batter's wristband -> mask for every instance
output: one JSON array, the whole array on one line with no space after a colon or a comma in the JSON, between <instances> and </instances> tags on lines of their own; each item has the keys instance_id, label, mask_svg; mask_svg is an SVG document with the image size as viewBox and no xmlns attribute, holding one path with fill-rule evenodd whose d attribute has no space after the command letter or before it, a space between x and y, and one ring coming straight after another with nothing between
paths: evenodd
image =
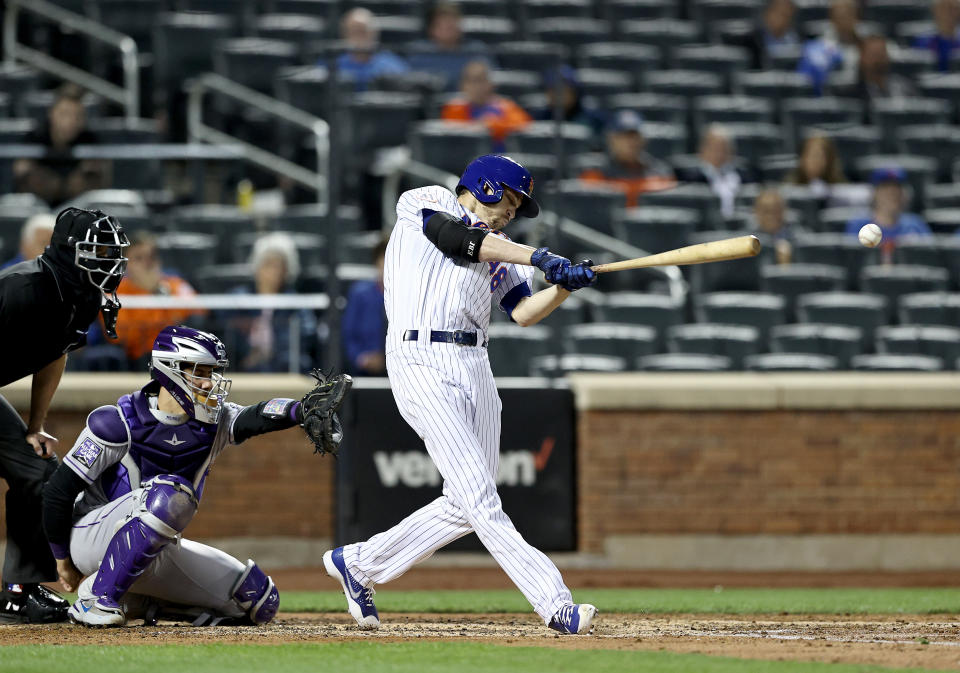
<instances>
[{"instance_id":1,"label":"batter's wristband","mask_svg":"<svg viewBox=\"0 0 960 673\"><path fill-rule=\"evenodd\" d=\"M301 423L302 419L300 418L299 413L301 402L297 401L293 404L292 404L288 412L289 419L296 423Z\"/></svg>"},{"instance_id":2,"label":"batter's wristband","mask_svg":"<svg viewBox=\"0 0 960 673\"><path fill-rule=\"evenodd\" d=\"M69 559L70 557L69 544L66 545L50 542L49 545L55 559L60 560Z\"/></svg>"}]
</instances>

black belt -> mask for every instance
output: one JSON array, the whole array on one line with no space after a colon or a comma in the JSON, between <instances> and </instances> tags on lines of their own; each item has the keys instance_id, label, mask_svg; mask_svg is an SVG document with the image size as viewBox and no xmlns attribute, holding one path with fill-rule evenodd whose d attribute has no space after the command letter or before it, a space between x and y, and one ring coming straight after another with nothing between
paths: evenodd
<instances>
[{"instance_id":1,"label":"black belt","mask_svg":"<svg viewBox=\"0 0 960 673\"><path fill-rule=\"evenodd\" d=\"M453 343L464 346L477 346L477 333L462 330L450 331L442 331L430 330L430 342ZM406 330L402 337L404 341L419 341L420 330ZM485 348L486 343L482 344Z\"/></svg>"}]
</instances>

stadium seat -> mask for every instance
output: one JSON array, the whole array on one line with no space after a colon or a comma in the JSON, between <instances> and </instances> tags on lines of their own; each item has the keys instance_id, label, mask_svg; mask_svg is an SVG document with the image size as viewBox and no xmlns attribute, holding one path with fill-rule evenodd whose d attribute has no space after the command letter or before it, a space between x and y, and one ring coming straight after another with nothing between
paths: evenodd
<instances>
[{"instance_id":1,"label":"stadium seat","mask_svg":"<svg viewBox=\"0 0 960 673\"><path fill-rule=\"evenodd\" d=\"M642 83L645 72L658 70L663 64L660 48L654 45L612 42L600 42L581 46L577 53L581 67L614 70L630 74L633 79L639 78Z\"/></svg>"},{"instance_id":2,"label":"stadium seat","mask_svg":"<svg viewBox=\"0 0 960 673\"><path fill-rule=\"evenodd\" d=\"M854 235L823 233L821 234L801 234L795 238L793 258L799 263L826 264L846 269L847 288L856 289L859 285L861 270L875 259L877 252L862 246Z\"/></svg>"},{"instance_id":3,"label":"stadium seat","mask_svg":"<svg viewBox=\"0 0 960 673\"><path fill-rule=\"evenodd\" d=\"M764 4L759 0L692 0L690 4L690 15L692 19L703 25L708 25L716 21L732 19L752 20L758 18Z\"/></svg>"},{"instance_id":4,"label":"stadium seat","mask_svg":"<svg viewBox=\"0 0 960 673\"><path fill-rule=\"evenodd\" d=\"M863 105L859 100L830 97L807 97L803 98L793 98L783 101L783 117L787 139L793 142L794 149L799 149L801 140L804 136L804 131L807 127L828 124L843 124L856 125L861 123L863 118Z\"/></svg>"},{"instance_id":5,"label":"stadium seat","mask_svg":"<svg viewBox=\"0 0 960 673\"><path fill-rule=\"evenodd\" d=\"M752 123L729 123L724 125L733 137L737 155L750 161L752 165L757 166L763 157L783 152L785 148L782 128L775 124L759 122Z\"/></svg>"},{"instance_id":6,"label":"stadium seat","mask_svg":"<svg viewBox=\"0 0 960 673\"><path fill-rule=\"evenodd\" d=\"M589 18L558 17L539 20L532 25L528 24L526 29L535 40L558 42L573 47L606 40L611 33L610 25L607 21Z\"/></svg>"},{"instance_id":7,"label":"stadium seat","mask_svg":"<svg viewBox=\"0 0 960 673\"><path fill-rule=\"evenodd\" d=\"M46 121L49 109L55 101L58 94L55 89L45 89L25 92L20 95L20 105L24 111L24 115L42 122ZM86 93L82 98L88 122L100 116L100 109L103 102L102 98L92 93Z\"/></svg>"},{"instance_id":8,"label":"stadium seat","mask_svg":"<svg viewBox=\"0 0 960 673\"><path fill-rule=\"evenodd\" d=\"M592 314L590 308L585 301L574 295L565 301L539 324L551 327L557 330L562 330L589 322Z\"/></svg>"},{"instance_id":9,"label":"stadium seat","mask_svg":"<svg viewBox=\"0 0 960 673\"><path fill-rule=\"evenodd\" d=\"M490 139L488 131L484 128L462 123L432 120L415 124L411 135L410 142L414 159L456 175L461 175L465 166L474 158L490 152Z\"/></svg>"},{"instance_id":10,"label":"stadium seat","mask_svg":"<svg viewBox=\"0 0 960 673\"><path fill-rule=\"evenodd\" d=\"M955 235L960 229L960 208L929 208L923 211L923 216L929 225L932 231L936 234Z\"/></svg>"},{"instance_id":11,"label":"stadium seat","mask_svg":"<svg viewBox=\"0 0 960 673\"><path fill-rule=\"evenodd\" d=\"M899 49L890 57L890 73L915 81L921 74L937 71L937 55L931 51L916 49Z\"/></svg>"},{"instance_id":12,"label":"stadium seat","mask_svg":"<svg viewBox=\"0 0 960 673\"><path fill-rule=\"evenodd\" d=\"M162 142L163 137L157 121L152 119L129 119L122 117L103 117L88 120L87 128L97 136L98 143L107 144L152 144Z\"/></svg>"},{"instance_id":13,"label":"stadium seat","mask_svg":"<svg viewBox=\"0 0 960 673\"><path fill-rule=\"evenodd\" d=\"M744 71L749 67L750 57L746 49L727 45L681 45L672 49L671 67L684 70L715 73L721 75L725 84L725 90L730 87L734 73Z\"/></svg>"},{"instance_id":14,"label":"stadium seat","mask_svg":"<svg viewBox=\"0 0 960 673\"><path fill-rule=\"evenodd\" d=\"M303 61L307 53L307 46L321 36L330 32L329 24L322 18L314 15L290 14L273 14L269 13L258 15L254 21L253 29L256 36L265 39L282 41L296 46L298 55Z\"/></svg>"},{"instance_id":15,"label":"stadium seat","mask_svg":"<svg viewBox=\"0 0 960 673\"><path fill-rule=\"evenodd\" d=\"M757 168L761 183L782 183L790 171L792 171L796 164L798 158L792 153L765 156L759 160Z\"/></svg>"},{"instance_id":16,"label":"stadium seat","mask_svg":"<svg viewBox=\"0 0 960 673\"><path fill-rule=\"evenodd\" d=\"M758 329L762 350L767 350L771 329L775 326L785 323L787 319L786 304L785 298L775 294L759 292L742 293L738 292L714 292L694 296L694 311L698 322L721 324L748 325Z\"/></svg>"},{"instance_id":17,"label":"stadium seat","mask_svg":"<svg viewBox=\"0 0 960 673\"><path fill-rule=\"evenodd\" d=\"M693 265L689 268L691 286L696 293L722 291L759 291L759 272L761 265L760 256L735 260ZM689 244L695 244L743 235L743 232L719 230L695 233L690 237Z\"/></svg>"},{"instance_id":18,"label":"stadium seat","mask_svg":"<svg viewBox=\"0 0 960 673\"><path fill-rule=\"evenodd\" d=\"M195 288L199 287L201 282L205 282L206 278L202 277L201 270L215 265L217 257L217 250L218 242L216 237L210 234L206 234L186 232L169 232L157 234L156 239L157 250L164 268L173 268Z\"/></svg>"},{"instance_id":19,"label":"stadium seat","mask_svg":"<svg viewBox=\"0 0 960 673\"><path fill-rule=\"evenodd\" d=\"M952 235L932 236L915 235L900 237L894 250L894 261L898 264L945 268L951 276L950 285L953 289L958 287L960 268L960 238Z\"/></svg>"},{"instance_id":20,"label":"stadium seat","mask_svg":"<svg viewBox=\"0 0 960 673\"><path fill-rule=\"evenodd\" d=\"M718 355L711 355L699 353L667 353L646 356L639 358L636 363L637 369L649 371L701 372L712 371L726 371L732 369L732 361L729 357Z\"/></svg>"},{"instance_id":21,"label":"stadium seat","mask_svg":"<svg viewBox=\"0 0 960 673\"><path fill-rule=\"evenodd\" d=\"M828 356L836 359L836 369L849 369L852 357L862 352L863 332L861 328L847 325L814 323L801 323L775 326L771 331L771 350L777 353L804 353Z\"/></svg>"},{"instance_id":22,"label":"stadium seat","mask_svg":"<svg viewBox=\"0 0 960 673\"><path fill-rule=\"evenodd\" d=\"M379 91L367 91L354 94L349 100L347 121L351 132L349 146L351 151L365 156L377 148L405 145L411 127L418 118L420 110L420 98L417 94Z\"/></svg>"},{"instance_id":23,"label":"stadium seat","mask_svg":"<svg viewBox=\"0 0 960 673\"><path fill-rule=\"evenodd\" d=\"M955 326L960 325L960 293L951 293L933 292L902 295L899 301L899 322L903 324L919 324Z\"/></svg>"},{"instance_id":24,"label":"stadium seat","mask_svg":"<svg viewBox=\"0 0 960 673\"><path fill-rule=\"evenodd\" d=\"M499 44L494 47L494 54L500 67L511 70L526 70L541 73L551 70L559 64L567 61L569 57L569 50L567 46L561 44L532 41L516 41Z\"/></svg>"},{"instance_id":25,"label":"stadium seat","mask_svg":"<svg viewBox=\"0 0 960 673\"><path fill-rule=\"evenodd\" d=\"M947 183L945 184L937 184L927 185L925 192L925 199L927 208L932 209L948 208L951 209L960 208L960 183Z\"/></svg>"},{"instance_id":26,"label":"stadium seat","mask_svg":"<svg viewBox=\"0 0 960 673\"><path fill-rule=\"evenodd\" d=\"M936 181L949 180L953 163L960 154L960 129L956 126L940 124L926 124L903 126L897 129L898 151L902 154L909 154L932 158L937 162L938 171L935 177Z\"/></svg>"},{"instance_id":27,"label":"stadium seat","mask_svg":"<svg viewBox=\"0 0 960 673\"><path fill-rule=\"evenodd\" d=\"M941 358L947 367L952 368L960 356L960 328L956 327L923 325L899 325L879 328L876 336L878 353L917 355L926 355Z\"/></svg>"},{"instance_id":28,"label":"stadium seat","mask_svg":"<svg viewBox=\"0 0 960 673\"><path fill-rule=\"evenodd\" d=\"M761 98L738 95L717 95L697 98L693 102L693 116L695 128L701 128L712 123L771 123L775 121L773 102Z\"/></svg>"},{"instance_id":29,"label":"stadium seat","mask_svg":"<svg viewBox=\"0 0 960 673\"><path fill-rule=\"evenodd\" d=\"M635 79L635 74L613 69L606 69L585 67L578 70L577 75L582 93L587 96L593 96L599 98L603 98L636 88Z\"/></svg>"},{"instance_id":30,"label":"stadium seat","mask_svg":"<svg viewBox=\"0 0 960 673\"><path fill-rule=\"evenodd\" d=\"M276 72L274 84L276 97L293 106L319 117L328 117L330 108L329 71L326 67L312 66L283 68ZM345 76L339 75L337 84L339 97L341 101L353 96L354 82Z\"/></svg>"},{"instance_id":31,"label":"stadium seat","mask_svg":"<svg viewBox=\"0 0 960 673\"><path fill-rule=\"evenodd\" d=\"M863 354L852 357L852 368L856 370L893 372L900 371L941 371L944 367L943 362L940 358L922 355L870 354Z\"/></svg>"},{"instance_id":32,"label":"stadium seat","mask_svg":"<svg viewBox=\"0 0 960 673\"><path fill-rule=\"evenodd\" d=\"M409 43L421 37L424 31L422 16L388 15L378 15L377 22L380 34L380 41L382 45L389 49L397 50ZM410 3L401 3L408 7Z\"/></svg>"},{"instance_id":33,"label":"stadium seat","mask_svg":"<svg viewBox=\"0 0 960 673\"><path fill-rule=\"evenodd\" d=\"M242 233L255 231L254 218L235 207L218 205L196 205L194 206L182 206L172 209L169 214L170 225L173 231L191 232L212 234L224 244L218 248L217 261L223 263L231 260L232 253L227 244L234 236Z\"/></svg>"},{"instance_id":34,"label":"stadium seat","mask_svg":"<svg viewBox=\"0 0 960 673\"><path fill-rule=\"evenodd\" d=\"M647 73L643 78L647 89L654 93L682 96L689 100L701 96L723 94L726 88L723 77L716 73L693 70L669 69Z\"/></svg>"},{"instance_id":35,"label":"stadium seat","mask_svg":"<svg viewBox=\"0 0 960 673\"><path fill-rule=\"evenodd\" d=\"M687 124L687 101L681 96L665 94L641 93L626 93L610 96L607 100L607 108L612 112L627 109L634 110L640 113L645 122L658 122L680 124Z\"/></svg>"},{"instance_id":36,"label":"stadium seat","mask_svg":"<svg viewBox=\"0 0 960 673\"><path fill-rule=\"evenodd\" d=\"M539 73L533 72L526 69L518 70L501 70L491 71L490 78L499 94L512 98L517 98L533 91L539 91L543 88L542 79Z\"/></svg>"},{"instance_id":37,"label":"stadium seat","mask_svg":"<svg viewBox=\"0 0 960 673\"><path fill-rule=\"evenodd\" d=\"M897 144L898 132L899 128L910 125L943 124L950 121L950 106L948 102L934 98L897 98L895 99L879 99L872 102L869 111L872 122L880 128L882 135L882 146L884 151L889 152L899 151Z\"/></svg>"},{"instance_id":38,"label":"stadium seat","mask_svg":"<svg viewBox=\"0 0 960 673\"><path fill-rule=\"evenodd\" d=\"M737 73L733 76L732 91L737 94L768 99L776 102L778 110L782 109L784 101L812 95L812 86L808 77L800 73L794 72L771 71L748 71Z\"/></svg>"},{"instance_id":39,"label":"stadium seat","mask_svg":"<svg viewBox=\"0 0 960 673\"><path fill-rule=\"evenodd\" d=\"M528 376L530 369L530 362L533 358L550 354L557 344L551 341L552 330L548 327L537 325L525 327L512 323L494 323L489 326L488 335L488 352L492 370L495 376Z\"/></svg>"},{"instance_id":40,"label":"stadium seat","mask_svg":"<svg viewBox=\"0 0 960 673\"><path fill-rule=\"evenodd\" d=\"M846 285L846 270L841 267L822 264L807 264L798 263L787 265L767 265L760 269L760 286L762 291L783 296L786 301L787 317L795 316L797 296L817 292L841 291Z\"/></svg>"},{"instance_id":41,"label":"stadium seat","mask_svg":"<svg viewBox=\"0 0 960 673\"><path fill-rule=\"evenodd\" d=\"M424 2L420 0L365 0L362 6L368 9L377 16L411 16L418 17L422 16Z\"/></svg>"},{"instance_id":42,"label":"stadium seat","mask_svg":"<svg viewBox=\"0 0 960 673\"><path fill-rule=\"evenodd\" d=\"M837 358L831 356L807 353L766 353L749 356L745 358L745 370L753 371L827 371L839 369Z\"/></svg>"},{"instance_id":43,"label":"stadium seat","mask_svg":"<svg viewBox=\"0 0 960 673\"><path fill-rule=\"evenodd\" d=\"M832 207L822 209L819 214L819 233L842 235L846 234L847 223L852 219L868 216L870 210L860 207L846 207Z\"/></svg>"},{"instance_id":44,"label":"stadium seat","mask_svg":"<svg viewBox=\"0 0 960 673\"><path fill-rule=\"evenodd\" d=\"M887 35L892 34L897 25L904 22L924 20L930 17L930 3L925 0L871 0L863 9L863 18L882 25Z\"/></svg>"},{"instance_id":45,"label":"stadium seat","mask_svg":"<svg viewBox=\"0 0 960 673\"><path fill-rule=\"evenodd\" d=\"M26 116L26 111L22 104L23 96L26 92L38 90L41 86L42 76L38 70L26 65L5 61L0 64L0 90L11 97L11 116L18 117Z\"/></svg>"},{"instance_id":46,"label":"stadium seat","mask_svg":"<svg viewBox=\"0 0 960 673\"><path fill-rule=\"evenodd\" d=\"M555 151L556 130L554 122L534 122L508 136L506 142L508 151L520 153L549 154ZM582 125L566 122L561 126L566 150L570 155L584 153L590 151L591 137L590 129ZM457 175L462 171L456 171Z\"/></svg>"},{"instance_id":47,"label":"stadium seat","mask_svg":"<svg viewBox=\"0 0 960 673\"><path fill-rule=\"evenodd\" d=\"M324 256L325 250L325 240L323 236L314 233L296 232L287 233L294 242L301 267L323 264L326 260ZM252 250L257 240L265 234L258 232L247 232L233 236L231 242L233 249L233 259L235 263L244 263L249 261Z\"/></svg>"},{"instance_id":48,"label":"stadium seat","mask_svg":"<svg viewBox=\"0 0 960 673\"><path fill-rule=\"evenodd\" d=\"M827 292L802 295L797 299L797 313L800 321L806 323L820 323L850 325L861 329L861 345L863 353L873 349L875 331L880 326L886 324L888 298L881 295L862 293Z\"/></svg>"},{"instance_id":49,"label":"stadium seat","mask_svg":"<svg viewBox=\"0 0 960 673\"><path fill-rule=\"evenodd\" d=\"M165 88L180 88L179 82L192 75L213 70L214 46L237 32L237 22L229 16L214 14L204 14L193 12L174 12L157 16L157 31L155 41L156 81Z\"/></svg>"},{"instance_id":50,"label":"stadium seat","mask_svg":"<svg viewBox=\"0 0 960 673\"><path fill-rule=\"evenodd\" d=\"M762 349L759 332L755 327L739 325L701 323L680 325L669 328L667 334L668 347L672 353L698 353L710 355L721 355L730 358L732 369L742 369L745 356L759 353Z\"/></svg>"},{"instance_id":51,"label":"stadium seat","mask_svg":"<svg viewBox=\"0 0 960 673\"><path fill-rule=\"evenodd\" d=\"M527 23L527 27L542 20L560 17L589 18L593 16L591 0L521 0L516 3L516 8Z\"/></svg>"},{"instance_id":52,"label":"stadium seat","mask_svg":"<svg viewBox=\"0 0 960 673\"><path fill-rule=\"evenodd\" d=\"M289 206L281 213L275 217L273 228L282 231L317 233L324 233L329 231L327 216L328 211L326 205L320 204L304 204L300 205ZM362 215L358 206L342 205L337 210L336 232L345 233L359 231L362 227Z\"/></svg>"},{"instance_id":53,"label":"stadium seat","mask_svg":"<svg viewBox=\"0 0 960 673\"><path fill-rule=\"evenodd\" d=\"M615 186L578 180L565 180L557 184L551 184L541 192L541 200L545 206L579 223L607 234L614 234L618 211L626 206L626 195L623 190ZM559 206L554 208L555 202Z\"/></svg>"},{"instance_id":54,"label":"stadium seat","mask_svg":"<svg viewBox=\"0 0 960 673\"><path fill-rule=\"evenodd\" d=\"M464 16L461 20L461 29L466 40L475 40L490 45L516 40L518 35L517 23L509 18L494 16Z\"/></svg>"},{"instance_id":55,"label":"stadium seat","mask_svg":"<svg viewBox=\"0 0 960 673\"><path fill-rule=\"evenodd\" d=\"M699 212L693 209L650 206L642 206L622 211L617 221L616 231L619 238L650 253L657 253L681 247L687 244L690 236L697 228L701 220Z\"/></svg>"},{"instance_id":56,"label":"stadium seat","mask_svg":"<svg viewBox=\"0 0 960 673\"><path fill-rule=\"evenodd\" d=\"M606 0L602 4L602 10L604 17L610 21L614 26L623 21L638 19L650 19L671 18L676 16L678 9L677 3L667 0Z\"/></svg>"},{"instance_id":57,"label":"stadium seat","mask_svg":"<svg viewBox=\"0 0 960 673\"><path fill-rule=\"evenodd\" d=\"M853 125L843 122L839 123L821 124L807 127L802 130L802 139L814 136L826 136L832 140L837 150L838 156L845 158L863 156L879 153L883 145L883 135L881 129L875 126Z\"/></svg>"},{"instance_id":58,"label":"stadium seat","mask_svg":"<svg viewBox=\"0 0 960 673\"><path fill-rule=\"evenodd\" d=\"M513 16L513 3L508 0L458 0L457 4L465 16L485 16L508 17Z\"/></svg>"},{"instance_id":59,"label":"stadium seat","mask_svg":"<svg viewBox=\"0 0 960 673\"><path fill-rule=\"evenodd\" d=\"M687 126L683 124L647 121L643 123L642 132L646 143L645 148L651 155L666 157L685 153L691 149L687 131Z\"/></svg>"},{"instance_id":60,"label":"stadium seat","mask_svg":"<svg viewBox=\"0 0 960 673\"><path fill-rule=\"evenodd\" d=\"M720 211L719 197L705 184L690 184L683 184L671 189L644 193L641 197L641 202L643 206L682 208L694 210L699 213L701 229L712 229L722 225L722 218Z\"/></svg>"},{"instance_id":61,"label":"stadium seat","mask_svg":"<svg viewBox=\"0 0 960 673\"><path fill-rule=\"evenodd\" d=\"M951 115L956 116L960 99L960 72L943 73L938 72L934 73L922 73L915 79L922 96L941 99L951 105Z\"/></svg>"},{"instance_id":62,"label":"stadium seat","mask_svg":"<svg viewBox=\"0 0 960 673\"><path fill-rule=\"evenodd\" d=\"M299 52L297 46L284 41L258 38L235 38L222 41L216 47L214 58L215 69L220 75L263 93L272 93L277 71L283 67L296 65L299 59Z\"/></svg>"},{"instance_id":63,"label":"stadium seat","mask_svg":"<svg viewBox=\"0 0 960 673\"><path fill-rule=\"evenodd\" d=\"M648 326L612 323L594 323L572 327L566 333L571 351L576 354L587 355L609 355L623 358L627 363L632 363L638 357L659 352L657 330Z\"/></svg>"},{"instance_id":64,"label":"stadium seat","mask_svg":"<svg viewBox=\"0 0 960 673\"><path fill-rule=\"evenodd\" d=\"M157 16L165 9L167 4L162 0L99 0L88 5L88 11L90 18L118 32L129 36L133 38L141 52L152 53L153 49L152 43Z\"/></svg>"},{"instance_id":65,"label":"stadium seat","mask_svg":"<svg viewBox=\"0 0 960 673\"><path fill-rule=\"evenodd\" d=\"M196 269L194 276L196 283L195 288L198 292L206 294L219 294L230 293L240 286L252 284L254 277L254 270L248 264L213 264Z\"/></svg>"},{"instance_id":66,"label":"stadium seat","mask_svg":"<svg viewBox=\"0 0 960 673\"><path fill-rule=\"evenodd\" d=\"M529 375L537 377L545 377L562 376L574 372L597 372L608 373L626 371L628 363L622 358L602 355L564 355L559 357L555 355L533 357L530 361Z\"/></svg>"},{"instance_id":67,"label":"stadium seat","mask_svg":"<svg viewBox=\"0 0 960 673\"><path fill-rule=\"evenodd\" d=\"M599 311L605 321L650 326L657 331L657 351L666 350L666 330L670 327L684 323L684 306L682 301L668 295L626 292L613 292L606 295L606 299Z\"/></svg>"},{"instance_id":68,"label":"stadium seat","mask_svg":"<svg viewBox=\"0 0 960 673\"><path fill-rule=\"evenodd\" d=\"M646 19L630 20L614 23L614 28L621 41L643 44L649 44L664 48L671 48L684 44L695 44L701 41L701 31L700 26L693 22L667 18L650 20Z\"/></svg>"},{"instance_id":69,"label":"stadium seat","mask_svg":"<svg viewBox=\"0 0 960 673\"><path fill-rule=\"evenodd\" d=\"M928 266L908 265L878 265L868 267L862 270L860 286L863 291L888 297L887 320L894 318L898 299L901 295L923 292L947 291L949 275L946 269Z\"/></svg>"},{"instance_id":70,"label":"stadium seat","mask_svg":"<svg viewBox=\"0 0 960 673\"><path fill-rule=\"evenodd\" d=\"M325 20L328 26L335 25L338 14L338 9L339 0L265 0L264 4L266 11L272 13L316 16Z\"/></svg>"},{"instance_id":71,"label":"stadium seat","mask_svg":"<svg viewBox=\"0 0 960 673\"><path fill-rule=\"evenodd\" d=\"M795 4L796 8L795 20L798 26L802 27L806 24L813 22L824 21L828 19L829 3L818 0L796 0Z\"/></svg>"}]
</instances>

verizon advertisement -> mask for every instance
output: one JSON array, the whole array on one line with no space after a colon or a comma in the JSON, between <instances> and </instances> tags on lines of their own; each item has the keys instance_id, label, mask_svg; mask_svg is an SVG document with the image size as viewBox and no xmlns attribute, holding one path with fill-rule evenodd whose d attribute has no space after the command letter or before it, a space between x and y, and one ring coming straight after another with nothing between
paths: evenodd
<instances>
[{"instance_id":1,"label":"verizon advertisement","mask_svg":"<svg viewBox=\"0 0 960 673\"><path fill-rule=\"evenodd\" d=\"M424 448L423 443L400 416L389 388L369 388L365 380L353 388L343 409L345 436L338 463L338 543L354 542L387 529L412 512L441 495L442 477ZM540 549L554 552L575 549L574 415L572 394L567 390L503 388L499 391L503 404L500 460L497 481L504 509L524 537ZM482 550L480 542L471 534L447 547L458 550Z\"/></svg>"}]
</instances>

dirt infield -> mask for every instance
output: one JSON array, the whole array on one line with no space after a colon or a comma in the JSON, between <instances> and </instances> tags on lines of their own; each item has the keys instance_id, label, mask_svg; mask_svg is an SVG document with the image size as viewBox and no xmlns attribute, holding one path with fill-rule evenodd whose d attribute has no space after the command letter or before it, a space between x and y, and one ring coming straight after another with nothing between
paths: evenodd
<instances>
[{"instance_id":1,"label":"dirt infield","mask_svg":"<svg viewBox=\"0 0 960 673\"><path fill-rule=\"evenodd\" d=\"M795 616L719 617L715 615L601 615L592 636L559 637L529 614L483 615L383 614L383 627L377 632L360 632L346 614L303 614L281 613L273 624L259 628L218 627L198 628L161 622L157 627L142 627L136 622L122 629L90 630L71 625L0 626L0 645L48 643L66 645L137 645L223 643L277 644L371 639L389 642L418 640L441 641L473 641L509 646L535 646L568 649L656 650L759 659L834 662L950 670L960 668L960 618L952 616Z\"/></svg>"}]
</instances>

